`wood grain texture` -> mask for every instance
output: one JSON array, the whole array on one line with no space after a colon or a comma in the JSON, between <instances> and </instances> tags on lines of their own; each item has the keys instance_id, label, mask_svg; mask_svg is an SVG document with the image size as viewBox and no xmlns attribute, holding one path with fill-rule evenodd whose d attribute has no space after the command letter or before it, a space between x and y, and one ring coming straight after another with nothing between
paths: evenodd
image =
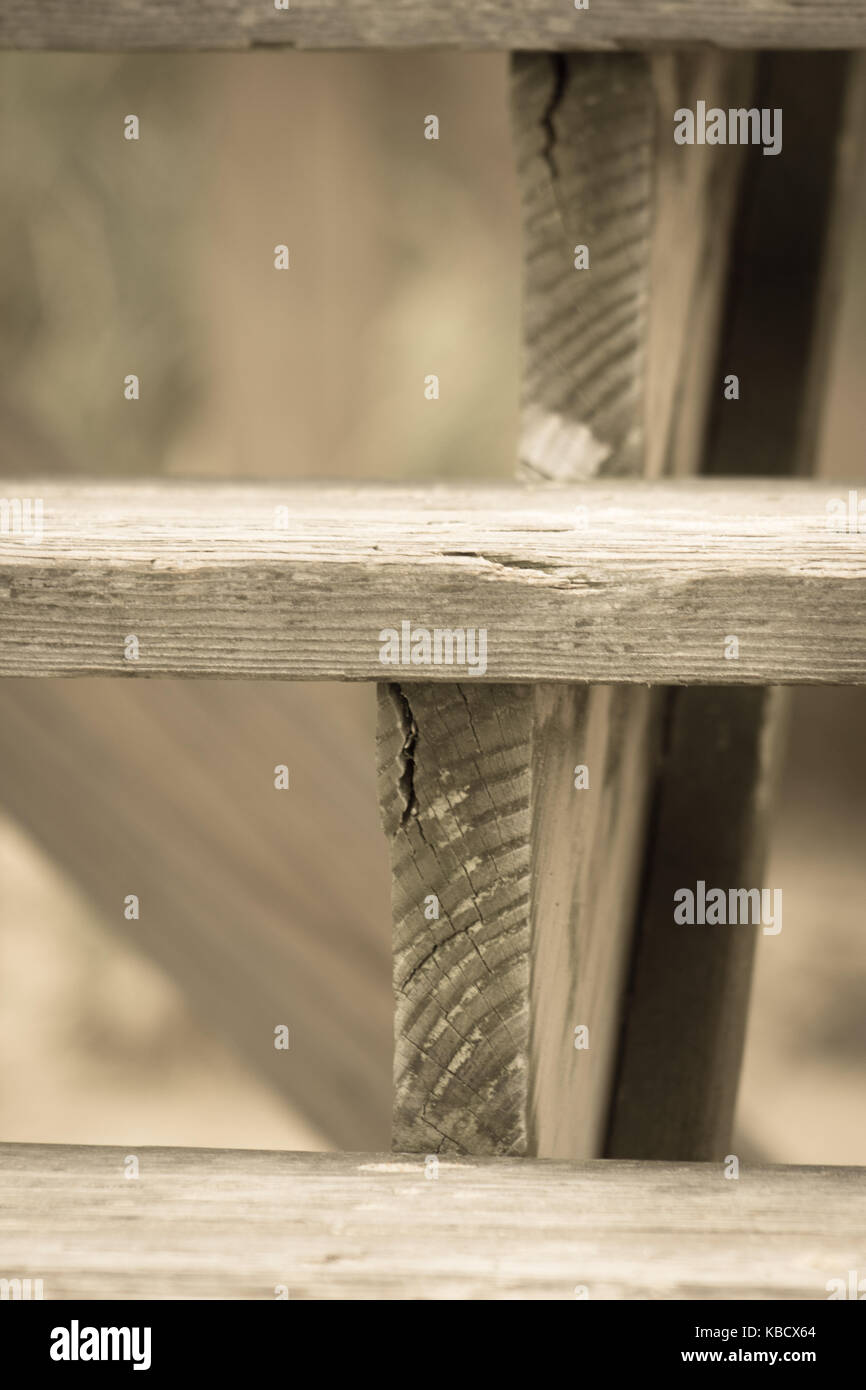
<instances>
[{"instance_id":1,"label":"wood grain texture","mask_svg":"<svg viewBox=\"0 0 866 1390\"><path fill-rule=\"evenodd\" d=\"M572 686L414 688L404 683L381 695L380 796L392 852L395 969L395 1101L393 1145L399 1149L589 1157L599 1149L607 1103L622 952L621 910L634 875L628 873L634 819L643 809L637 784L630 799L610 798L602 776L608 754L610 690ZM536 480L576 480L606 470L633 473L640 459L644 345L651 242L651 170L654 146L651 71L644 59L628 56L567 59L522 54L512 61L512 111L524 228L523 392L518 472ZM616 763L634 774L633 741L642 742L651 703L646 690L627 690L613 698L635 714L618 722L625 753ZM592 931L592 911L575 912L591 873L596 887L612 871L619 891L602 896L616 914L601 937ZM589 861L601 800L612 817L608 829L626 859ZM568 766L592 758L598 783L588 804L575 790ZM592 273L573 271L573 242L591 240ZM574 1048L574 1026L593 1022L592 1051ZM421 911L433 892L441 901L441 926ZM412 797L405 796L406 766L412 772ZM406 803L399 819L392 814L395 797Z\"/></svg>"},{"instance_id":2,"label":"wood grain texture","mask_svg":"<svg viewBox=\"0 0 866 1390\"><path fill-rule=\"evenodd\" d=\"M687 55L584 56L574 60L518 55L512 60L515 142L523 205L524 247L524 337L520 472L523 477L575 481L596 476L687 474L696 472L728 258L728 242L742 160L741 148L677 147L669 135L670 112L702 100L725 107L750 104L754 66L749 56L704 52ZM590 269L574 269L575 247L589 248Z\"/></svg>"},{"instance_id":3,"label":"wood grain texture","mask_svg":"<svg viewBox=\"0 0 866 1390\"><path fill-rule=\"evenodd\" d=\"M639 795L651 707L645 699L636 709L629 690L562 686L403 686L381 687L379 751L381 805L392 852L394 942L395 1046L394 1147L410 1151L537 1154L590 1153L603 1142L618 1034L618 1003L627 937L616 926L630 922L633 901L623 878L625 865L639 868L643 804ZM574 789L575 762L591 768L592 794ZM591 1048L575 1048L575 1025L587 1027ZM435 895L437 916L429 916L430 895Z\"/></svg>"},{"instance_id":4,"label":"wood grain texture","mask_svg":"<svg viewBox=\"0 0 866 1390\"><path fill-rule=\"evenodd\" d=\"M437 691L401 683L381 696L380 796L392 848L394 884L396 1036L394 1144L402 1148L585 1157L598 1153L604 1140L618 1037L620 1001L639 874L658 699L647 690L570 685ZM676 382L688 338L696 335L696 283L705 304L720 287L723 256L708 268L708 249L724 232L734 179L718 178L718 155L676 158L662 128L665 104L692 92L742 92L750 63L711 55L680 64L630 55L566 58L518 54L512 62L512 106L524 227L524 369L520 473L547 484L665 467ZM666 298L653 320L664 328L654 339L660 400L648 417L659 447L651 457L645 435L647 363L654 275ZM687 234L678 231L677 275L663 247L688 205ZM575 246L588 246L590 269L575 269ZM587 766L590 789L575 788L575 765ZM432 893L438 895L441 919L424 914Z\"/></svg>"},{"instance_id":5,"label":"wood grain texture","mask_svg":"<svg viewBox=\"0 0 866 1390\"><path fill-rule=\"evenodd\" d=\"M670 111L694 107L699 99L726 109L753 106L755 99L755 63L752 55L702 51L691 54L659 53L652 56L657 146L654 186L654 229L646 352L645 476L690 476L702 472L705 424L713 393L719 332L731 255L731 240L744 163L744 147L677 146L669 138Z\"/></svg>"},{"instance_id":6,"label":"wood grain texture","mask_svg":"<svg viewBox=\"0 0 866 1390\"><path fill-rule=\"evenodd\" d=\"M644 377L653 229L653 197L656 154L653 67L640 55L587 55L572 59L524 54L512 58L512 121L522 202L524 262L522 399L519 471L525 477L574 482L604 473L626 475L642 471ZM575 269L576 247L587 247L590 268Z\"/></svg>"},{"instance_id":7,"label":"wood grain texture","mask_svg":"<svg viewBox=\"0 0 866 1390\"><path fill-rule=\"evenodd\" d=\"M624 982L643 852L649 769L656 735L656 700L651 692L627 687L536 686L536 733L533 751L533 821L531 833L533 883L530 1005L532 1028L530 1109L540 1154L558 1157L594 1157L602 1152L616 1057ZM574 779L579 765L587 769L589 788L578 790Z\"/></svg>"},{"instance_id":8,"label":"wood grain texture","mask_svg":"<svg viewBox=\"0 0 866 1390\"><path fill-rule=\"evenodd\" d=\"M702 1160L722 1158L731 1148L738 1074L743 1053L754 953L760 929L745 925L683 933L672 920L673 892L702 878L709 886L763 886L768 822L784 749L788 693L777 688L750 690L706 688L668 692L663 757L655 793L650 842L608 1153L621 1158ZM852 178L863 130L864 68L858 54L762 54L753 103L785 110L786 141L781 170L749 150L723 334L718 348L715 396L703 458L708 472L758 475L765 470L769 439L785 445L775 460L792 471L814 471L830 350L845 264L843 229L850 224ZM742 400L724 401L720 384L731 370L740 376ZM796 217L800 234L792 240L784 232Z\"/></svg>"},{"instance_id":9,"label":"wood grain texture","mask_svg":"<svg viewBox=\"0 0 866 1390\"><path fill-rule=\"evenodd\" d=\"M579 12L565 0L523 0L500 3L483 0L445 0L433 6L420 0L291 0L291 9L281 12L257 0L115 0L109 8L98 0L38 0L4 0L0 17L0 45L20 48L105 50L250 48L269 45L302 48L403 48L429 45L489 49L594 49L654 47L706 43L732 48L841 48L866 46L866 6L862 0L593 0L588 10Z\"/></svg>"},{"instance_id":10,"label":"wood grain texture","mask_svg":"<svg viewBox=\"0 0 866 1390\"><path fill-rule=\"evenodd\" d=\"M669 112L703 98L723 106L749 104L754 66L749 56L704 52L688 55L557 60L552 90L540 58L514 59L518 160L524 204L525 278L522 472L550 478L693 472L697 469L728 255L729 236L742 160L740 151L676 147L669 139ZM540 686L536 702L549 698L545 720L538 710L533 762L531 1064L531 1113L537 1125L538 1152L573 1157L602 1153L639 885L644 868L646 816L656 772L664 696L656 690ZM570 255L578 243L589 247L591 269L573 272ZM576 791L571 774L586 763L592 790ZM576 1026L585 1029L586 1051L574 1047Z\"/></svg>"},{"instance_id":11,"label":"wood grain texture","mask_svg":"<svg viewBox=\"0 0 866 1390\"><path fill-rule=\"evenodd\" d=\"M527 1113L529 1021L529 860L531 803L527 756L532 740L534 695L530 686L400 685L379 686L379 772L382 815L391 850L395 1020L393 1148L424 1152L523 1153L531 1150Z\"/></svg>"},{"instance_id":12,"label":"wood grain texture","mask_svg":"<svg viewBox=\"0 0 866 1390\"><path fill-rule=\"evenodd\" d=\"M0 537L0 673L7 675L167 675L299 679L451 679L465 672L456 665L382 665L380 631L412 627L488 630L487 664L481 680L653 683L860 683L866 678L865 535L827 529L827 502L848 497L845 484L599 481L575 487L500 485L465 487L157 485L44 483L25 488L44 500L44 537L38 542L11 534ZM124 641L131 634L140 640L138 660L124 659ZM739 660L723 658L728 634L739 635ZM289 528L274 528L278 505L289 508ZM22 486L6 480L5 494L21 495Z\"/></svg>"},{"instance_id":13,"label":"wood grain texture","mask_svg":"<svg viewBox=\"0 0 866 1390\"><path fill-rule=\"evenodd\" d=\"M4 1145L0 1149L0 1237L4 1277L42 1278L45 1299L273 1299L279 1285L294 1299L573 1299L579 1285L591 1299L827 1299L827 1283L866 1263L866 1169L743 1166L739 1180L726 1180L721 1165L551 1162L513 1159L441 1158L436 1179L426 1180L423 1156L276 1153L251 1151ZM127 1151L138 1154L141 1176L129 1181L123 1168Z\"/></svg>"}]
</instances>

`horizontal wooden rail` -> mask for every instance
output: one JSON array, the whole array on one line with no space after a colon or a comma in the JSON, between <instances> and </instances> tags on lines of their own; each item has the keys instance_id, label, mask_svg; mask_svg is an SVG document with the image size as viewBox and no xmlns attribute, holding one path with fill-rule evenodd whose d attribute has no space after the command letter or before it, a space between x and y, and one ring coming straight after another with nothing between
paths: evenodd
<instances>
[{"instance_id":1,"label":"horizontal wooden rail","mask_svg":"<svg viewBox=\"0 0 866 1390\"><path fill-rule=\"evenodd\" d=\"M660 45L707 43L734 48L849 48L866 46L866 3L862 0L593 0L580 10L569 0L436 0L291 0L287 8L277 9L273 0L111 0L3 0L0 16L0 46L23 48L99 50L142 49L214 49L280 45L299 48L400 48L432 45L484 49L592 49L653 47Z\"/></svg>"},{"instance_id":2,"label":"horizontal wooden rail","mask_svg":"<svg viewBox=\"0 0 866 1390\"><path fill-rule=\"evenodd\" d=\"M456 486L35 483L5 480L0 488L0 676L109 674L202 677L519 682L741 684L866 682L866 535L857 531L856 496L843 485L774 481L599 482L572 486Z\"/></svg>"},{"instance_id":3,"label":"horizontal wooden rail","mask_svg":"<svg viewBox=\"0 0 866 1390\"><path fill-rule=\"evenodd\" d=\"M598 1161L579 1163L469 1158L429 1160L423 1155L284 1154L253 1151L0 1145L0 1277L42 1279L44 1298L274 1298L278 1290L294 1298L574 1298L576 1288L590 1298L826 1299L834 1278L847 1288L849 1270L866 1268L866 1169L742 1166L739 1178L725 1178L725 1165Z\"/></svg>"}]
</instances>

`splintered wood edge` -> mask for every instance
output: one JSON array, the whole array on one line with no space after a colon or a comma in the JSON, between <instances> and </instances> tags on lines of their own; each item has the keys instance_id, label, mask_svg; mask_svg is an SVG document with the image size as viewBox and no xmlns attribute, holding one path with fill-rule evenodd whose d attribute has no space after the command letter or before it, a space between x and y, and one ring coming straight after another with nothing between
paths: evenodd
<instances>
[{"instance_id":1,"label":"splintered wood edge","mask_svg":"<svg viewBox=\"0 0 866 1390\"><path fill-rule=\"evenodd\" d=\"M605 480L581 485L398 486L36 483L0 481L0 674L13 676L105 674L248 678L665 684L865 683L866 674L866 519L847 483Z\"/></svg>"}]
</instances>

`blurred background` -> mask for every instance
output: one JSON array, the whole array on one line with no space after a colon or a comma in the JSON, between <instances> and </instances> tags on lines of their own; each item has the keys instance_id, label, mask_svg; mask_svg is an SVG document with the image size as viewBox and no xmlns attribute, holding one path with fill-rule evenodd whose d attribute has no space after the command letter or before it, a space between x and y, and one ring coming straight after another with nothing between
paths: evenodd
<instances>
[{"instance_id":1,"label":"blurred background","mask_svg":"<svg viewBox=\"0 0 866 1390\"><path fill-rule=\"evenodd\" d=\"M518 208L508 129L506 60L503 55L254 53L237 55L107 56L0 54L0 471L14 474L405 477L496 474L516 452L520 270ZM389 869L376 806L373 687L192 682L0 681L0 1138L19 1141L363 1149L389 1145L391 1019ZM866 690L799 690L765 883L784 890L784 931L761 940L734 1150L746 1159L866 1164L866 949L862 906L866 888ZM848 244L845 300L833 345L832 392L821 444L820 473L863 482L866 426L866 166ZM140 376L141 400L126 403L121 386L128 372ZM435 371L442 386L435 408L423 397L423 378ZM291 273L274 274L276 244L291 247ZM426 114L440 116L440 141L422 139ZM290 766L290 791L274 790L275 765ZM123 139L125 115L140 117L140 140ZM290 1028L289 1050L274 1049L274 1026ZM124 918L126 895L140 896L139 920Z\"/></svg>"}]
</instances>

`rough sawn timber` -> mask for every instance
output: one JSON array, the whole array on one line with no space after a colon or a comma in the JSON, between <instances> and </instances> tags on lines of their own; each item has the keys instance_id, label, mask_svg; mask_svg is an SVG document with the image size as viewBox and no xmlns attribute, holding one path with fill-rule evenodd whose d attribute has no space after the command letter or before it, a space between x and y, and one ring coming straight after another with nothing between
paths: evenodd
<instances>
[{"instance_id":1,"label":"rough sawn timber","mask_svg":"<svg viewBox=\"0 0 866 1390\"><path fill-rule=\"evenodd\" d=\"M723 1165L600 1161L575 1163L507 1159L441 1158L433 1170L420 1155L337 1154L12 1144L0 1146L0 1236L4 1278L42 1278L45 1299L308 1299L353 1298L374 1299L827 1299L829 1282L866 1265L866 1169L742 1166L738 1180L725 1179ZM132 1151L139 1158L139 1179L128 1181L125 1158Z\"/></svg>"},{"instance_id":2,"label":"rough sawn timber","mask_svg":"<svg viewBox=\"0 0 866 1390\"><path fill-rule=\"evenodd\" d=\"M569 681L638 684L862 683L866 677L866 534L827 528L829 502L847 505L847 483L600 480L572 486L500 484L415 487L372 485L97 484L29 481L0 481L4 494L34 493L45 502L42 540L0 533L0 676L104 675L425 681L454 682L455 665L382 665L380 633L410 619L413 628L487 628L487 670L468 683ZM740 635L739 660L724 659L727 634ZM136 635L139 659L125 659L125 639ZM278 505L291 513L287 530L274 525Z\"/></svg>"}]
</instances>

